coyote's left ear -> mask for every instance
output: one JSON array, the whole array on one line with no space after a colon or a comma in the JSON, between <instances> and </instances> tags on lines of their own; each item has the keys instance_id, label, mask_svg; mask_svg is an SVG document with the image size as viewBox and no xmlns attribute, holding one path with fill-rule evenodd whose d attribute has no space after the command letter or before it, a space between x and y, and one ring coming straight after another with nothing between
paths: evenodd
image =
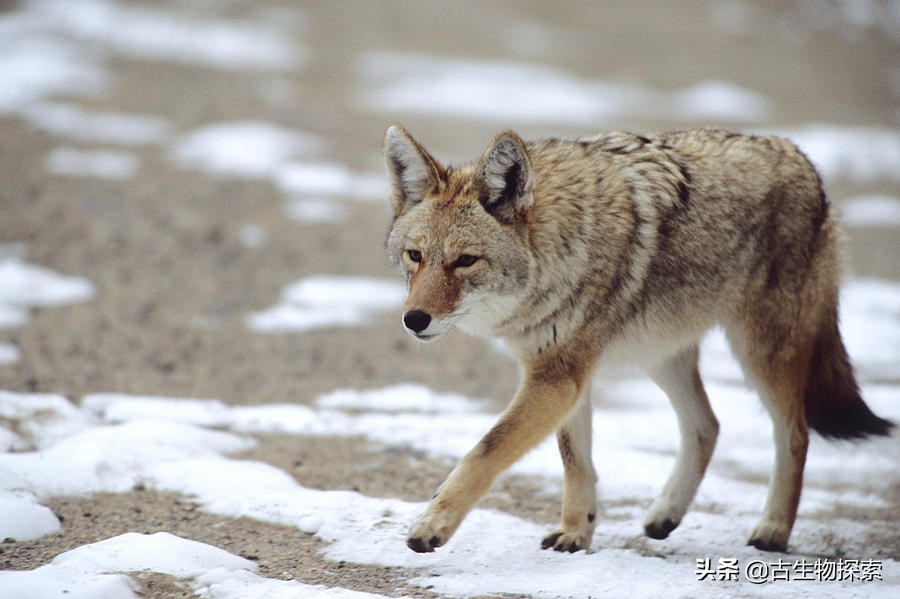
<instances>
[{"instance_id":1,"label":"coyote's left ear","mask_svg":"<svg viewBox=\"0 0 900 599\"><path fill-rule=\"evenodd\" d=\"M524 143L516 133L507 131L495 137L477 165L476 171L479 199L485 209L502 223L511 223L529 208L533 200L533 177L530 159Z\"/></svg>"},{"instance_id":2,"label":"coyote's left ear","mask_svg":"<svg viewBox=\"0 0 900 599\"><path fill-rule=\"evenodd\" d=\"M423 200L426 193L436 187L442 175L443 169L428 153L401 125L396 124L389 127L385 135L384 152L387 171L392 184L391 200L395 216L399 216L405 209Z\"/></svg>"}]
</instances>

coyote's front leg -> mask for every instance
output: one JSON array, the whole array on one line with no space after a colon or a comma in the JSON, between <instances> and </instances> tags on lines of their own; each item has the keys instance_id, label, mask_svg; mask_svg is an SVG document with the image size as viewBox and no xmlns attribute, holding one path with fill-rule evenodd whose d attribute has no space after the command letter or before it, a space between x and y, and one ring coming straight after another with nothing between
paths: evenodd
<instances>
[{"instance_id":1,"label":"coyote's front leg","mask_svg":"<svg viewBox=\"0 0 900 599\"><path fill-rule=\"evenodd\" d=\"M558 551L573 552L589 548L596 523L596 487L597 477L592 462L591 450L592 442L592 413L589 390L590 386L586 385L578 405L557 433L557 440L564 467L564 483L561 515L562 523L560 528L552 532L542 540L542 548L547 549L551 547Z\"/></svg>"},{"instance_id":2,"label":"coyote's front leg","mask_svg":"<svg viewBox=\"0 0 900 599\"><path fill-rule=\"evenodd\" d=\"M559 364L545 364L526 368L525 378L515 398L496 424L461 461L435 494L426 510L412 526L407 544L415 552L429 552L442 545L451 537L467 513L487 492L496 477L551 433L560 427L576 403L585 385L586 372L575 373Z\"/></svg>"}]
</instances>

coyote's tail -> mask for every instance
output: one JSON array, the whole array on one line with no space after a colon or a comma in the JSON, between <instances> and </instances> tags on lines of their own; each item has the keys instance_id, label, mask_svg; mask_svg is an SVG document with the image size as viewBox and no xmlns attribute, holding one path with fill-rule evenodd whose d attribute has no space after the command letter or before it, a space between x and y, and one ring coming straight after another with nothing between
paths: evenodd
<instances>
[{"instance_id":1,"label":"coyote's tail","mask_svg":"<svg viewBox=\"0 0 900 599\"><path fill-rule=\"evenodd\" d=\"M889 435L894 423L874 414L862 399L846 349L839 333L837 315L835 310L832 317L820 328L814 343L804 398L808 426L825 438L844 439L861 439L873 435Z\"/></svg>"}]
</instances>

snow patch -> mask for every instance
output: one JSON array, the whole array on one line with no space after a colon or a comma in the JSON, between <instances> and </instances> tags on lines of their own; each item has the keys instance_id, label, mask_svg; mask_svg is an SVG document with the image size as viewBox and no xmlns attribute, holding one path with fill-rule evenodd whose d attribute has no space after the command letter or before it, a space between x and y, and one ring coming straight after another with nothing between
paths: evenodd
<instances>
[{"instance_id":1,"label":"snow patch","mask_svg":"<svg viewBox=\"0 0 900 599\"><path fill-rule=\"evenodd\" d=\"M45 161L45 169L49 174L82 177L88 177L112 180L125 180L134 177L139 167L139 159L133 154L120 151L96 150L85 150L68 147L61 147L50 152Z\"/></svg>"},{"instance_id":2,"label":"snow patch","mask_svg":"<svg viewBox=\"0 0 900 599\"><path fill-rule=\"evenodd\" d=\"M303 487L286 473L268 464L226 459L223 454L246 447L247 441L228 432L208 430L188 423L192 418L218 428L278 431L287 424L328 435L354 425L356 434L413 416L421 420L409 441L413 449L433 448L428 439L446 439L448 431L468 426L470 441L481 433L475 429L494 420L495 416L478 412L478 403L459 397L453 400L415 385L322 396L317 409L289 406L226 407L215 400L182 400L187 407L178 411L174 398L107 394L84 397L85 428L37 453L26 467L14 460L22 454L0 455L0 470L20 482L6 486L39 496L60 492L56 479L63 470L86 482L76 493L108 489L108 481L86 473L118 471L121 478L189 495L207 511L231 517L245 516L296 528L328 542L327 559L421 569L423 575L412 582L448 594L525 593L535 597L618 595L628 589L646 589L649 596L656 596L677 580L695 597L720 597L721 588L694 581L696 556L731 556L747 562L760 556L743 545L743 531L736 534L735 521L751 527L765 494L764 485L734 479L735 467L764 479L772 458L767 419L752 394L727 385L709 385L724 434L693 511L666 544L667 560L652 558L653 543L640 537L641 508L658 492L677 446L676 424L665 399L649 381L633 380L606 387L595 415L597 454L615 458L601 459L602 505L609 506L594 539L595 553L570 556L540 550L538 542L547 527L492 510L474 510L448 545L435 554L419 555L404 549L407 526L425 504L367 497L350 491L320 491ZM96 585L102 573L146 569L192 578L200 596L238 596L248 588L283 593L320 591L261 579L246 570L240 560L203 545L184 546L170 534L151 540L137 534L60 558L44 570L0 574L0 588L42 574L41 584L67 579L76 583ZM846 446L813 445L801 513L832 509L835 504L886 507L878 497L864 495L894 484L896 439L882 439L858 452ZM870 597L898 582L897 562L885 558L884 584L853 586L816 582L820 596ZM840 535L848 554L866 556L866 522L828 520L830 535ZM829 552L829 540L818 534L822 523L800 521L793 542L811 555ZM874 410L888 417L899 416L895 385L864 389ZM556 447L543 445L533 452L540 467L530 471L559 479L560 468ZM834 478L862 490L836 496L819 485L832 485ZM784 586L785 597L802 597L806 589ZM88 422L95 415L124 423L100 424ZM184 564L186 554L212 557ZM743 584L739 591L752 597L755 587ZM469 449L452 443L454 453Z\"/></svg>"},{"instance_id":3,"label":"snow patch","mask_svg":"<svg viewBox=\"0 0 900 599\"><path fill-rule=\"evenodd\" d=\"M24 325L28 318L27 308L32 307L46 307L66 304L91 299L95 293L93 285L83 278L63 276L49 269L27 263L16 257L0 258L0 328Z\"/></svg>"},{"instance_id":4,"label":"snow patch","mask_svg":"<svg viewBox=\"0 0 900 599\"><path fill-rule=\"evenodd\" d=\"M215 568L255 571L258 567L251 561L234 555L213 546L181 538L166 532L159 532L154 534L128 533L77 548L59 555L52 561L50 565L63 569L85 573L105 574L111 572L124 572L149 570L181 578L188 578L201 575Z\"/></svg>"},{"instance_id":5,"label":"snow patch","mask_svg":"<svg viewBox=\"0 0 900 599\"><path fill-rule=\"evenodd\" d=\"M323 148L324 142L316 136L262 121L243 121L220 123L202 127L183 136L173 147L172 156L183 168L196 169L223 175L251 178L262 178L272 176L287 165L293 157L318 151Z\"/></svg>"},{"instance_id":6,"label":"snow patch","mask_svg":"<svg viewBox=\"0 0 900 599\"><path fill-rule=\"evenodd\" d=\"M19 541L31 540L59 531L61 528L59 520L49 508L39 504L33 495L21 492L15 493L0 491L0 535L0 539L13 539ZM3 486L3 473L0 471L0 490Z\"/></svg>"},{"instance_id":7,"label":"snow patch","mask_svg":"<svg viewBox=\"0 0 900 599\"><path fill-rule=\"evenodd\" d=\"M42 497L89 494L95 492L126 492L143 483L150 472L161 463L183 459L187 456L207 456L249 449L254 441L228 433L203 429L162 419L127 422L120 425L85 428L38 451L0 454L0 468L14 475L26 486L14 486L9 490L25 490Z\"/></svg>"},{"instance_id":8,"label":"snow patch","mask_svg":"<svg viewBox=\"0 0 900 599\"><path fill-rule=\"evenodd\" d=\"M837 179L844 179L863 183L875 181L900 181L900 131L886 128L842 126L826 124L813 124L802 127L781 130L776 133L786 137L795 143L810 159L826 180Z\"/></svg>"},{"instance_id":9,"label":"snow patch","mask_svg":"<svg viewBox=\"0 0 900 599\"><path fill-rule=\"evenodd\" d=\"M14 343L0 343L0 366L12 364L18 361L21 356L19 349ZM2 328L4 315L2 310L0 310L0 326Z\"/></svg>"},{"instance_id":10,"label":"snow patch","mask_svg":"<svg viewBox=\"0 0 900 599\"><path fill-rule=\"evenodd\" d=\"M413 112L508 122L552 122L581 125L630 116L638 116L657 120L662 117L686 120L725 120L748 123L765 121L771 112L770 101L763 96L727 82L707 81L673 92L665 92L629 83L581 79L561 69L528 63L450 59L420 54L373 52L362 57L357 68L367 87L359 101L364 107L393 112Z\"/></svg>"},{"instance_id":11,"label":"snow patch","mask_svg":"<svg viewBox=\"0 0 900 599\"><path fill-rule=\"evenodd\" d=\"M866 195L851 198L838 205L842 222L848 226L867 227L900 227L900 198L886 195Z\"/></svg>"},{"instance_id":12,"label":"snow patch","mask_svg":"<svg viewBox=\"0 0 900 599\"><path fill-rule=\"evenodd\" d=\"M329 409L358 410L385 412L444 413L472 413L484 410L480 403L464 396L453 394L438 394L421 385L408 383L377 390L364 392L353 389L342 389L320 396L316 401L317 407Z\"/></svg>"},{"instance_id":13,"label":"snow patch","mask_svg":"<svg viewBox=\"0 0 900 599\"><path fill-rule=\"evenodd\" d=\"M260 332L291 331L303 331L336 326L358 326L364 324L371 316L388 310L399 309L406 295L406 289L397 283L365 278L320 276L305 279L291 285L283 290L280 303L266 310L250 315L248 321L250 328Z\"/></svg>"},{"instance_id":14,"label":"snow patch","mask_svg":"<svg viewBox=\"0 0 900 599\"><path fill-rule=\"evenodd\" d=\"M347 214L347 210L346 206L333 201L309 199L297 199L291 201L286 204L284 209L285 213L289 218L300 221L314 223L334 223L339 222L345 219Z\"/></svg>"},{"instance_id":15,"label":"snow patch","mask_svg":"<svg viewBox=\"0 0 900 599\"><path fill-rule=\"evenodd\" d=\"M35 20L41 29L53 31L96 44L126 57L149 60L158 60L230 70L251 69L283 70L299 66L304 58L304 53L287 35L276 28L248 21L183 17L161 9L121 3L108 0L69 0L63 4L50 0L31 0L26 6L26 16Z\"/></svg>"},{"instance_id":16,"label":"snow patch","mask_svg":"<svg viewBox=\"0 0 900 599\"><path fill-rule=\"evenodd\" d=\"M330 163L304 163L296 162L288 165L277 174L275 180L276 184L283 192L291 194L332 195L368 200L387 197L389 191L386 177L381 173L364 173L356 172L340 164Z\"/></svg>"},{"instance_id":17,"label":"snow patch","mask_svg":"<svg viewBox=\"0 0 900 599\"><path fill-rule=\"evenodd\" d=\"M770 103L764 96L724 81L705 81L671 94L671 98L678 114L683 118L698 121L729 121L760 122L766 120L771 111Z\"/></svg>"},{"instance_id":18,"label":"snow patch","mask_svg":"<svg viewBox=\"0 0 900 599\"><path fill-rule=\"evenodd\" d=\"M840 295L840 331L858 376L863 380L893 382L898 380L900 360L900 283L875 279L858 279L843 286Z\"/></svg>"},{"instance_id":19,"label":"snow patch","mask_svg":"<svg viewBox=\"0 0 900 599\"><path fill-rule=\"evenodd\" d=\"M31 31L31 27L21 15L14 13L0 17L0 81L4 82L0 89L0 114L20 112L31 104L52 96L65 95L92 95L108 87L109 77L101 66L74 44Z\"/></svg>"},{"instance_id":20,"label":"snow patch","mask_svg":"<svg viewBox=\"0 0 900 599\"><path fill-rule=\"evenodd\" d=\"M323 491L307 488L284 471L262 462L228 459L227 454L248 449L254 441L235 433L251 432L358 436L395 450L403 448L449 462L460 458L496 420L483 402L410 384L371 390L341 390L319 396L312 407L293 404L231 407L217 400L109 394L85 395L80 409L61 396L0 393L1 443L17 452L0 454L0 510L24 515L17 536L39 536L56 525L34 500L53 495L127 491L135 485L187 494L206 511L228 517L249 517L314 534L328 544L323 553L330 560L419 569L422 575L411 582L447 595L520 594L541 597L641 594L659 596L676 583L690 597L718 597L724 590L747 597L766 597L768 590L742 581L725 586L695 580L697 557L773 561L743 545L746 532L758 520L773 459L769 417L752 391L733 379L736 366L718 340L703 346L720 345L718 352L709 352L706 387L721 426L718 447L692 509L665 545L666 560L657 559L658 545L640 535L643 512L662 487L679 446L677 421L664 394L646 378L595 384L594 442L601 487L601 522L593 540L594 553L570 556L539 550L539 539L550 527L491 510L474 510L446 546L434 554L420 555L404 549L407 527L425 504L369 497L351 491ZM140 534L69 555L33 572L0 572L0 595L25 585L45 593L68 587L87 596L132 597L134 586L127 577L108 573L142 568L186 577L201 597L239 597L254 591L277 597L344 591L259 578L237 558L202 545L186 544L168 535L149 540ZM830 443L812 437L798 522L793 535L793 561L833 554L836 537L845 556L872 558L868 541L882 522L837 517L846 508L890 509L890 490L896 483L897 435L856 445ZM875 361L897 354L900 341L889 336L874 352L870 338L854 338L854 317L865 326L895 329L900 285L877 281L855 281L845 289L842 311L848 346L858 365L865 400L878 415L900 421L896 374L876 383L872 373L889 375L891 366ZM825 597L887 597L900 580L900 563L880 555L883 566L881 583L816 582L816 594ZM534 475L545 482L544 493L559 494L562 468L555 443L548 439L512 468L513 473ZM285 296L314 304L337 302L349 290L328 284L323 288L301 288ZM779 596L803 598L809 590L800 584L779 586Z\"/></svg>"},{"instance_id":21,"label":"snow patch","mask_svg":"<svg viewBox=\"0 0 900 599\"><path fill-rule=\"evenodd\" d=\"M249 121L225 123L207 126L187 134L173 145L171 156L182 168L198 170L222 176L268 180L282 192L291 196L306 195L339 196L364 200L386 197L389 191L385 176L380 173L357 172L341 164L328 162L302 162L297 160L297 156L308 156L320 153L327 144L314 135L277 126L270 123Z\"/></svg>"},{"instance_id":22,"label":"snow patch","mask_svg":"<svg viewBox=\"0 0 900 599\"><path fill-rule=\"evenodd\" d=\"M25 119L36 129L74 140L122 145L147 145L161 142L167 137L171 128L170 123L164 118L152 115L90 112L72 104L56 102L40 102L29 106L22 112Z\"/></svg>"}]
</instances>

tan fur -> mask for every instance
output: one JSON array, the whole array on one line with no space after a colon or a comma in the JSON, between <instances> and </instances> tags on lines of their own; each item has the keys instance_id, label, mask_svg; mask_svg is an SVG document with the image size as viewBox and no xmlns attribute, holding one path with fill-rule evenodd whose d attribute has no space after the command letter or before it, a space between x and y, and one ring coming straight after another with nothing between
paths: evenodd
<instances>
[{"instance_id":1,"label":"tan fur","mask_svg":"<svg viewBox=\"0 0 900 599\"><path fill-rule=\"evenodd\" d=\"M588 548L594 528L596 477L591 463L589 385L597 363L639 362L671 398L683 439L673 472L644 523L648 536L664 539L681 521L712 455L718 428L697 370L697 341L714 323L722 324L751 381L756 384L775 424L776 464L764 517L749 541L758 548L784 550L796 513L808 440L806 411L816 412L816 429L839 437L886 433L889 424L870 413L861 400L836 327L839 229L814 167L788 140L707 129L673 132L649 137L616 133L578 140L547 139L526 143L511 131L497 135L477 163L444 168L398 124L385 134L385 157L393 187L394 218L387 244L388 254L408 280L409 290L403 323L418 339L431 340L453 327L475 334L503 337L515 351L524 370L521 388L499 421L458 465L412 528L408 544L415 551L430 551L446 542L471 508L487 491L496 476L555 430L565 469L562 527L545 538L542 546L569 551ZM846 390L838 400L820 400L814 372L827 369L825 380ZM848 414L857 419L847 427L839 421Z\"/></svg>"}]
</instances>

